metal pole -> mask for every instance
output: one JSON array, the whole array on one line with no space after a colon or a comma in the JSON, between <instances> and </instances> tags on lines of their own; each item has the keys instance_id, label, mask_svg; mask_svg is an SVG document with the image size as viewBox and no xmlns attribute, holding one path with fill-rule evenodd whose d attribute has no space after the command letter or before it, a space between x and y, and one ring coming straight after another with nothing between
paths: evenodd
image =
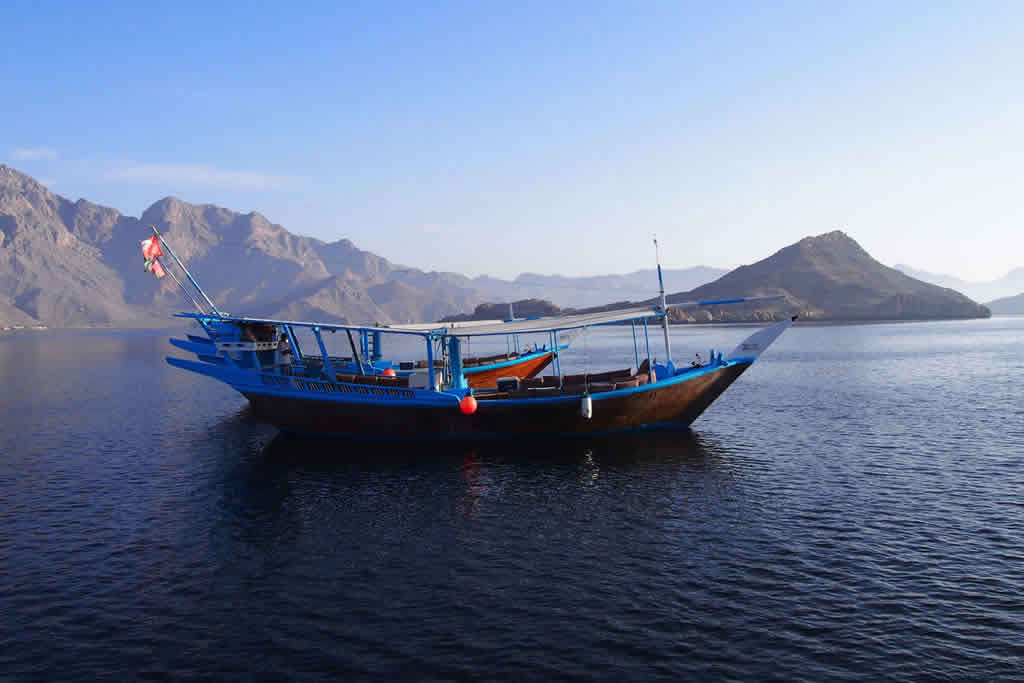
<instances>
[{"instance_id":1,"label":"metal pole","mask_svg":"<svg viewBox=\"0 0 1024 683\"><path fill-rule=\"evenodd\" d=\"M312 327L313 331L321 352L324 366L328 374L328 380L333 383L337 380L325 346L323 342L319 327Z\"/></svg>"},{"instance_id":2,"label":"metal pole","mask_svg":"<svg viewBox=\"0 0 1024 683\"><path fill-rule=\"evenodd\" d=\"M647 318L644 318L644 332L646 347L647 357L648 361L653 363L653 359L651 359L650 350L650 344L649 339Z\"/></svg>"},{"instance_id":3,"label":"metal pole","mask_svg":"<svg viewBox=\"0 0 1024 683\"><path fill-rule=\"evenodd\" d=\"M155 226L150 226L154 233L167 248L169 253L183 270L189 280L196 288L217 315L223 317L223 315L198 284L191 274L174 252L172 248L166 242Z\"/></svg>"},{"instance_id":4,"label":"metal pole","mask_svg":"<svg viewBox=\"0 0 1024 683\"><path fill-rule=\"evenodd\" d=\"M461 348L461 343L459 337L452 336L448 338L448 354L451 371L451 387L458 389L464 389L468 387L463 372Z\"/></svg>"},{"instance_id":5,"label":"metal pole","mask_svg":"<svg viewBox=\"0 0 1024 683\"><path fill-rule=\"evenodd\" d=\"M303 361L303 356L299 344L290 325L283 325L284 328L288 337L288 339L293 351L293 359L297 361Z\"/></svg>"},{"instance_id":6,"label":"metal pole","mask_svg":"<svg viewBox=\"0 0 1024 683\"><path fill-rule=\"evenodd\" d=\"M558 331L556 330L552 332L553 342L553 353L555 354L554 359L557 366L557 373L559 381L559 387L561 387L563 382L563 377L560 368L560 358L558 352Z\"/></svg>"},{"instance_id":7,"label":"metal pole","mask_svg":"<svg viewBox=\"0 0 1024 683\"><path fill-rule=\"evenodd\" d=\"M365 371L363 367L361 358L357 350L350 330L346 329L346 334L347 334L351 349L353 353L353 359L357 366L360 375L366 375Z\"/></svg>"},{"instance_id":8,"label":"metal pole","mask_svg":"<svg viewBox=\"0 0 1024 683\"><path fill-rule=\"evenodd\" d=\"M669 328L668 311L660 261L660 253L656 236L654 236L654 243L656 250L656 258L660 295L660 303L663 315L662 322L666 354L666 366L672 363L669 333Z\"/></svg>"},{"instance_id":9,"label":"metal pole","mask_svg":"<svg viewBox=\"0 0 1024 683\"><path fill-rule=\"evenodd\" d=\"M638 350L636 329L635 320L631 320L631 325L634 343L635 367L639 370L640 362L639 364Z\"/></svg>"},{"instance_id":10,"label":"metal pole","mask_svg":"<svg viewBox=\"0 0 1024 683\"><path fill-rule=\"evenodd\" d=\"M186 296L193 304L201 314L208 315L208 314L199 304L183 285L180 280L176 277L170 269L165 269L165 273L166 271L178 285Z\"/></svg>"},{"instance_id":11,"label":"metal pole","mask_svg":"<svg viewBox=\"0 0 1024 683\"><path fill-rule=\"evenodd\" d=\"M549 339L548 341L551 349L552 357L551 367L553 375L557 377L558 373L557 374L556 358L554 355L555 348L553 332L549 332Z\"/></svg>"},{"instance_id":12,"label":"metal pole","mask_svg":"<svg viewBox=\"0 0 1024 683\"><path fill-rule=\"evenodd\" d=\"M426 335L427 355L428 377L429 390L433 390L435 385L435 376L433 356L433 340L431 336Z\"/></svg>"}]
</instances>

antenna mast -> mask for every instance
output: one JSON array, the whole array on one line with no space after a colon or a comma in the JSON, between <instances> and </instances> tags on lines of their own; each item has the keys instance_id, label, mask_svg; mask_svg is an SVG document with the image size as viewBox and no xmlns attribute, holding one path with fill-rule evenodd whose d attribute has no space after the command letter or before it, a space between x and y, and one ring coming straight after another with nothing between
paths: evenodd
<instances>
[{"instance_id":1,"label":"antenna mast","mask_svg":"<svg viewBox=\"0 0 1024 683\"><path fill-rule=\"evenodd\" d=\"M161 244L167 248L168 252L184 273L189 281L203 298L217 316L222 317L223 315L202 289L182 262L177 256L154 225L149 226L155 235L159 238Z\"/></svg>"},{"instance_id":2,"label":"antenna mast","mask_svg":"<svg viewBox=\"0 0 1024 683\"><path fill-rule=\"evenodd\" d=\"M663 313L662 322L667 364L672 362L670 343L669 330L668 310L660 260L660 252L656 233L653 238L656 254L657 271L659 284L660 304Z\"/></svg>"}]
</instances>

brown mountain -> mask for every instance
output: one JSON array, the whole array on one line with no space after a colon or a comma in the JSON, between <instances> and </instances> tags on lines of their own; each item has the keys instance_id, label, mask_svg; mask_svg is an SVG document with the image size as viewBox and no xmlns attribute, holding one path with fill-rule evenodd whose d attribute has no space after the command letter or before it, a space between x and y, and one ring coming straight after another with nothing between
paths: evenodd
<instances>
[{"instance_id":1,"label":"brown mountain","mask_svg":"<svg viewBox=\"0 0 1024 683\"><path fill-rule=\"evenodd\" d=\"M742 296L783 294L786 300L769 304L735 305L706 309L678 311L685 320L742 320L777 317L797 311L806 319L835 320L902 320L989 317L989 310L956 291L920 281L882 264L870 256L858 243L841 231L832 232L803 239L754 264L739 267L715 281L687 292L668 296L669 302Z\"/></svg>"},{"instance_id":2,"label":"brown mountain","mask_svg":"<svg viewBox=\"0 0 1024 683\"><path fill-rule=\"evenodd\" d=\"M372 322L397 322L434 319L467 311L486 298L508 301L525 289L542 289L551 282L555 299L570 305L599 297L602 286L617 292L630 284L637 274L580 278L525 275L512 282L484 276L471 279L456 273L428 272L396 264L343 239L330 243L294 234L254 212L243 214L212 205L193 205L171 196L154 203L139 219L83 200L72 202L53 193L32 178L0 164L0 325L179 325L169 314L189 308L177 287L169 278L159 282L142 270L139 244L152 224L160 230L221 309L235 313ZM681 272L680 282L708 280L715 271L701 267Z\"/></svg>"},{"instance_id":3,"label":"brown mountain","mask_svg":"<svg viewBox=\"0 0 1024 683\"><path fill-rule=\"evenodd\" d=\"M431 273L396 265L345 240L330 243L293 234L257 213L241 214L211 205L192 205L171 196L156 202L137 219L83 200L73 203L53 193L30 177L0 164L0 324L88 325L93 324L136 325L181 324L168 316L187 307L179 289L169 277L159 281L143 271L139 243L157 226L221 310L239 313L368 322L403 322L454 314L474 306L480 295L469 279L452 273Z\"/></svg>"},{"instance_id":4,"label":"brown mountain","mask_svg":"<svg viewBox=\"0 0 1024 683\"><path fill-rule=\"evenodd\" d=\"M83 200L73 203L54 194L33 179L0 164L0 316L6 312L5 321L23 325L26 317L33 323L81 325L134 318L145 312L133 311L124 299L124 284L118 274L104 262L102 246L124 221L117 211L97 206Z\"/></svg>"},{"instance_id":5,"label":"brown mountain","mask_svg":"<svg viewBox=\"0 0 1024 683\"><path fill-rule=\"evenodd\" d=\"M548 298L561 305L584 305L605 287L606 301L621 300L631 288L644 292L643 273L587 278L524 275L512 282L485 277L470 279L456 273L428 272L395 264L344 239L330 243L294 234L254 212L243 214L212 205L193 205L170 196L155 203L138 219L81 199L74 203L53 193L30 177L0 164L0 324L71 326L100 324L126 326L181 325L168 316L189 306L170 277L159 281L143 271L139 243L156 225L223 311L290 318L387 323L438 319L467 312L482 301L519 298L512 293L550 286L554 290ZM864 320L985 316L988 310L954 291L927 284L880 264L843 233L835 232L801 241L760 262L730 272L711 283L669 298L675 300L773 293L785 293L787 302L769 307L736 307L680 313L680 319L745 319L773 317L798 310L810 318ZM711 269L679 271L680 277L711 277Z\"/></svg>"}]
</instances>

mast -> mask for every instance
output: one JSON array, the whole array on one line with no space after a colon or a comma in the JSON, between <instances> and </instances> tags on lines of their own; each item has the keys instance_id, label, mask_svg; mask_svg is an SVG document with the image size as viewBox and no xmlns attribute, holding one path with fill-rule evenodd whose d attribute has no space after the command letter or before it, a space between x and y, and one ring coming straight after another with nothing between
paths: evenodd
<instances>
[{"instance_id":1,"label":"mast","mask_svg":"<svg viewBox=\"0 0 1024 683\"><path fill-rule=\"evenodd\" d=\"M183 271L189 280L206 301L217 316L223 317L223 314L219 311L215 305L202 289L182 262L176 255L173 250L156 228L155 226L151 225L153 232L160 240L163 245L167 247L168 252Z\"/></svg>"},{"instance_id":2,"label":"mast","mask_svg":"<svg viewBox=\"0 0 1024 683\"><path fill-rule=\"evenodd\" d=\"M166 271L178 285L186 296L201 314L206 314L206 312L195 299L173 272L171 269L165 269L165 273Z\"/></svg>"},{"instance_id":3,"label":"mast","mask_svg":"<svg viewBox=\"0 0 1024 683\"><path fill-rule=\"evenodd\" d=\"M662 323L664 338L667 365L672 362L670 343L668 313L665 290L663 282L662 270L660 260L660 253L656 234L653 239L656 252L657 271L659 284L660 304L662 311Z\"/></svg>"}]
</instances>

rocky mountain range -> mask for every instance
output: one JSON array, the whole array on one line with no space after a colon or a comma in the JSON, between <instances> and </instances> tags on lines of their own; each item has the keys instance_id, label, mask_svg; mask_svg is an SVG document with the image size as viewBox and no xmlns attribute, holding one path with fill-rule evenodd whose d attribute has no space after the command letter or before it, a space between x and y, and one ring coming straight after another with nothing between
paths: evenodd
<instances>
[{"instance_id":1,"label":"rocky mountain range","mask_svg":"<svg viewBox=\"0 0 1024 683\"><path fill-rule=\"evenodd\" d=\"M801 240L754 264L739 267L714 281L688 291L667 295L669 304L744 296L782 296L778 301L706 307L671 308L670 315L675 322L740 322L779 319L797 313L805 320L834 321L924 320L931 319L989 317L990 311L959 292L916 280L875 260L854 240L840 230ZM474 313L451 319L487 319L501 316L507 308L483 304ZM551 307L543 313L592 312L620 305L578 309L562 309ZM658 299L649 298L635 303L656 304ZM530 301L532 308L541 308L536 301Z\"/></svg>"},{"instance_id":2,"label":"rocky mountain range","mask_svg":"<svg viewBox=\"0 0 1024 683\"><path fill-rule=\"evenodd\" d=\"M607 301L602 291L617 297L650 295L654 277L643 272L585 279L525 274L511 281L485 276L472 279L456 273L428 272L398 264L361 249L345 238L331 243L294 234L257 213L242 214L212 205L194 205L172 197L161 199L136 218L82 199L74 202L53 193L31 177L0 164L0 324L67 326L95 325L144 326L176 324L168 315L189 306L170 277L160 281L142 270L139 242L150 234L149 225L159 229L222 310L303 319L376 322L402 322L434 319L467 311L482 301L528 297L541 292L565 305L584 305ZM670 278L681 286L712 279L723 272L705 267L670 272Z\"/></svg>"},{"instance_id":3,"label":"rocky mountain range","mask_svg":"<svg viewBox=\"0 0 1024 683\"><path fill-rule=\"evenodd\" d=\"M170 196L154 203L138 219L82 199L74 202L53 193L31 177L0 164L0 324L9 325L82 326L86 325L161 326L181 324L168 316L188 306L171 278L157 279L143 271L139 244L154 225L167 239L221 309L232 313L341 322L400 322L430 320L467 313L480 303L544 298L556 305L579 308L616 301L649 299L654 293L654 271L584 278L524 274L512 281L409 268L362 249L345 239L330 243L294 234L254 212L242 214L212 205L193 205ZM681 318L690 320L770 317L795 308L822 319L876 319L979 316L988 312L959 293L923 283L879 264L843 233L831 233L799 242L758 263L728 272L704 267L665 271L665 282L670 291L689 290L670 299L784 292L788 300L779 306L684 313Z\"/></svg>"}]
</instances>

